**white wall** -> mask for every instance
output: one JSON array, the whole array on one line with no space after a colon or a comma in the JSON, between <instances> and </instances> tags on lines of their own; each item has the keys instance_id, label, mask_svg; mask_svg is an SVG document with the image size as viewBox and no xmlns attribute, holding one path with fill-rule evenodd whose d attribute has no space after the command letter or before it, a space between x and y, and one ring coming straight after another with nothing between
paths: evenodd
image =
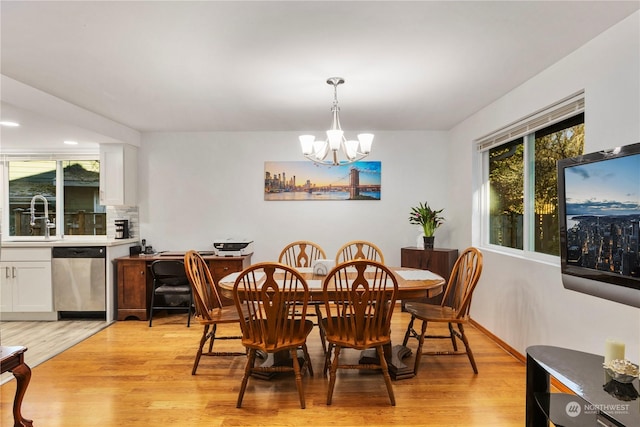
<instances>
[{"instance_id":1,"label":"white wall","mask_svg":"<svg viewBox=\"0 0 640 427\"><path fill-rule=\"evenodd\" d=\"M477 163L473 140L500 128L581 89L585 89L585 151L589 152L640 141L640 13L636 13L624 21L455 127L451 133L450 158L457 168L450 168L449 181L450 194L454 197L447 204L453 208L451 225L455 231L451 236L453 247L462 247L479 242L476 169ZM600 354L604 353L604 342L607 337L617 337L627 344L627 358L637 362L640 354L640 310L635 308L567 290L562 287L559 265L552 265L493 252L485 248L484 271L474 297L471 314L474 319L523 354L529 345L542 344L557 345Z\"/></svg>"},{"instance_id":2,"label":"white wall","mask_svg":"<svg viewBox=\"0 0 640 427\"><path fill-rule=\"evenodd\" d=\"M252 262L276 260L283 246L293 240L311 240L320 244L331 258L342 244L349 240L360 239L370 240L380 246L388 262L393 265L400 265L400 247L416 245L417 227L408 223L410 207L427 200L434 208L444 208L445 217L452 208L447 203L448 186L446 180L448 159L446 132L377 132L369 159L382 161L382 192L380 201L264 201L264 161L305 161L300 152L297 132L206 133L144 133L139 154L139 188L141 237L158 250L211 249L214 238L247 237L256 241ZM436 233L436 245L448 246L449 229L446 223Z\"/></svg>"}]
</instances>

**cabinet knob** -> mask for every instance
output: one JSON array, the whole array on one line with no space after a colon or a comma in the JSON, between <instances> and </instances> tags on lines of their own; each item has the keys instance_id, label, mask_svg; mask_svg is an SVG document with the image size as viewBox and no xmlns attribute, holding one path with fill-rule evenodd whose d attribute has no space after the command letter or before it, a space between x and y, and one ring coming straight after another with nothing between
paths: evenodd
<instances>
[{"instance_id":1,"label":"cabinet knob","mask_svg":"<svg viewBox=\"0 0 640 427\"><path fill-rule=\"evenodd\" d=\"M229 269L229 267L224 267L224 271L228 271Z\"/></svg>"}]
</instances>

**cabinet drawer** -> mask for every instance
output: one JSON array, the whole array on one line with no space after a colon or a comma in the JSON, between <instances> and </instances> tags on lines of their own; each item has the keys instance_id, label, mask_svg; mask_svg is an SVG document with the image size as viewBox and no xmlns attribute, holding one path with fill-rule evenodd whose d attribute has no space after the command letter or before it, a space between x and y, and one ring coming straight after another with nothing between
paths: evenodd
<instances>
[{"instance_id":1,"label":"cabinet drawer","mask_svg":"<svg viewBox=\"0 0 640 427\"><path fill-rule=\"evenodd\" d=\"M1 261L51 261L51 247L33 248L9 248L3 247L0 255Z\"/></svg>"},{"instance_id":2,"label":"cabinet drawer","mask_svg":"<svg viewBox=\"0 0 640 427\"><path fill-rule=\"evenodd\" d=\"M216 283L222 278L227 275L232 273L242 271L243 267L242 260L213 260L209 262L209 267L212 274L213 278Z\"/></svg>"}]
</instances>

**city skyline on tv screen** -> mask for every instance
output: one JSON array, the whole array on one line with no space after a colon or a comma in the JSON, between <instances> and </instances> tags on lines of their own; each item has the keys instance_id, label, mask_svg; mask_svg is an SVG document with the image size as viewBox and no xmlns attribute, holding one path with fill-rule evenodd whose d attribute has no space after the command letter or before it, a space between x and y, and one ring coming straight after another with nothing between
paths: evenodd
<instances>
[{"instance_id":1,"label":"city skyline on tv screen","mask_svg":"<svg viewBox=\"0 0 640 427\"><path fill-rule=\"evenodd\" d=\"M640 279L640 153L627 156L610 158L600 161L572 166L564 169L565 190L566 242L567 265L583 267Z\"/></svg>"}]
</instances>

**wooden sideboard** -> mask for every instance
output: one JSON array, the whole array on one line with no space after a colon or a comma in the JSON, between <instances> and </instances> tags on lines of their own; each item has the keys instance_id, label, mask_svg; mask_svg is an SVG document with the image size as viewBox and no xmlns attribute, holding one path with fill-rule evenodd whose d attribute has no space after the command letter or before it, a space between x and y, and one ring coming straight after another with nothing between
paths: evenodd
<instances>
[{"instance_id":1,"label":"wooden sideboard","mask_svg":"<svg viewBox=\"0 0 640 427\"><path fill-rule=\"evenodd\" d=\"M117 320L124 320L134 318L147 321L148 317L152 287L152 278L150 266L153 261L160 260L183 259L183 254L176 253L147 255L138 255L115 258L117 274ZM216 285L221 278L231 273L241 271L251 264L251 255L247 255L235 257L222 257L206 255L202 257L207 262L214 281ZM234 302L223 298L223 304L230 305Z\"/></svg>"},{"instance_id":2,"label":"wooden sideboard","mask_svg":"<svg viewBox=\"0 0 640 427\"><path fill-rule=\"evenodd\" d=\"M458 249L452 249L436 248L427 250L420 248L412 247L401 248L401 266L429 270L443 277L448 282L451 273L454 265L458 257ZM435 297L412 300L413 301L425 302L435 304L440 304L443 293Z\"/></svg>"}]
</instances>

